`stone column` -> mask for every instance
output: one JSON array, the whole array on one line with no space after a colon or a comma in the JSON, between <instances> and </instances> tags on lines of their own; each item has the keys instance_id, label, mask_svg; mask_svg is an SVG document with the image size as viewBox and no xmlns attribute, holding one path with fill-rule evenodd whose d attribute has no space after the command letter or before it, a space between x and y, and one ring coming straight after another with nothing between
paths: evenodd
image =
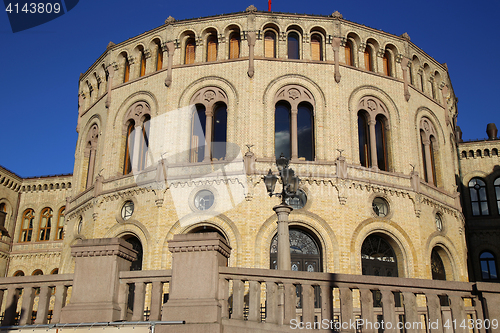
<instances>
[{"instance_id":1,"label":"stone column","mask_svg":"<svg viewBox=\"0 0 500 333\"><path fill-rule=\"evenodd\" d=\"M172 67L174 54L175 50L175 46L174 42L169 42L165 44L165 47L168 52L167 74L167 77L165 81L165 85L169 88L172 83ZM165 56L165 51L164 54Z\"/></svg>"},{"instance_id":2,"label":"stone column","mask_svg":"<svg viewBox=\"0 0 500 333\"><path fill-rule=\"evenodd\" d=\"M297 125L298 105L293 105L291 111L291 129L290 133L291 141L291 156L290 160L298 160L298 140L297 129Z\"/></svg>"},{"instance_id":3,"label":"stone column","mask_svg":"<svg viewBox=\"0 0 500 333\"><path fill-rule=\"evenodd\" d=\"M408 81L408 67L409 59L407 58L403 58L401 62L401 67L403 72L404 90L404 96L406 101L409 101L410 97L410 95L408 87L409 82Z\"/></svg>"},{"instance_id":4,"label":"stone column","mask_svg":"<svg viewBox=\"0 0 500 333\"><path fill-rule=\"evenodd\" d=\"M339 52L341 41L342 40L338 37L334 37L332 41L332 46L334 54L335 70L334 74L334 78L337 83L339 83L341 79L341 77L339 69Z\"/></svg>"},{"instance_id":5,"label":"stone column","mask_svg":"<svg viewBox=\"0 0 500 333\"><path fill-rule=\"evenodd\" d=\"M249 60L248 75L251 79L254 75L254 50L256 39L256 33L252 31L248 33L248 38L247 36L249 48Z\"/></svg>"},{"instance_id":6,"label":"stone column","mask_svg":"<svg viewBox=\"0 0 500 333\"><path fill-rule=\"evenodd\" d=\"M213 114L212 110L207 110L205 111L206 115L206 120L205 127L206 125L205 138L206 145L205 148L205 156L203 161L206 162L211 160L211 154L212 134L212 124Z\"/></svg>"},{"instance_id":7,"label":"stone column","mask_svg":"<svg viewBox=\"0 0 500 333\"><path fill-rule=\"evenodd\" d=\"M432 153L430 149L430 139L421 140L424 145L425 163L425 165L427 176L426 182L431 183L433 183L433 173L431 159L431 153Z\"/></svg>"},{"instance_id":8,"label":"stone column","mask_svg":"<svg viewBox=\"0 0 500 333\"><path fill-rule=\"evenodd\" d=\"M170 332L221 332L220 328L222 309L219 300L219 278L218 267L227 265L231 249L223 237L216 233L201 233L197 234L184 234L174 235L173 239L169 241L169 249L172 254L172 276L170 284L169 301L162 306L162 321L186 321L186 325L164 326L157 327L157 333Z\"/></svg>"},{"instance_id":9,"label":"stone column","mask_svg":"<svg viewBox=\"0 0 500 333\"><path fill-rule=\"evenodd\" d=\"M80 240L77 244L73 245L71 251L75 261L75 268L72 292L70 303L61 309L61 323L102 322L110 322L119 320L121 309L118 304L119 278L119 271L129 271L132 260L136 259L137 252L132 249L132 245L122 239L114 238L96 239Z\"/></svg>"},{"instance_id":10,"label":"stone column","mask_svg":"<svg viewBox=\"0 0 500 333\"><path fill-rule=\"evenodd\" d=\"M278 270L291 270L290 244L289 237L288 218L290 213L293 209L289 206L280 204L272 208L276 213L278 217Z\"/></svg>"}]
</instances>

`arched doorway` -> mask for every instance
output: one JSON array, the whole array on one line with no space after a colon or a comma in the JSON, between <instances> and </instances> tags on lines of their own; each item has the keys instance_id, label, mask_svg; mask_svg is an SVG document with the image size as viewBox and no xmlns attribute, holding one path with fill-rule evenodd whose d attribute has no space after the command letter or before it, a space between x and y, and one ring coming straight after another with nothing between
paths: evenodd
<instances>
[{"instance_id":1,"label":"arched doorway","mask_svg":"<svg viewBox=\"0 0 500 333\"><path fill-rule=\"evenodd\" d=\"M431 256L431 263L432 279L435 280L446 280L446 273L445 269L444 264L440 255L436 249L435 247L432 251Z\"/></svg>"},{"instance_id":2,"label":"arched doorway","mask_svg":"<svg viewBox=\"0 0 500 333\"><path fill-rule=\"evenodd\" d=\"M396 255L391 245L382 237L373 233L364 240L361 250L362 268L362 274L365 275L398 277L398 268Z\"/></svg>"},{"instance_id":3,"label":"arched doorway","mask_svg":"<svg viewBox=\"0 0 500 333\"><path fill-rule=\"evenodd\" d=\"M289 232L291 261L291 270L298 271L322 272L322 262L321 249L318 242L313 235L303 229L295 228L290 228ZM271 241L270 256L270 269L277 269L278 245L278 235L276 234Z\"/></svg>"},{"instance_id":4,"label":"arched doorway","mask_svg":"<svg viewBox=\"0 0 500 333\"><path fill-rule=\"evenodd\" d=\"M140 241L136 236L132 235L127 235L122 237L125 240L129 243L132 244L133 249L137 252L137 256L136 260L133 261L130 268L130 271L133 271L142 270L143 254L143 249L142 245Z\"/></svg>"}]
</instances>

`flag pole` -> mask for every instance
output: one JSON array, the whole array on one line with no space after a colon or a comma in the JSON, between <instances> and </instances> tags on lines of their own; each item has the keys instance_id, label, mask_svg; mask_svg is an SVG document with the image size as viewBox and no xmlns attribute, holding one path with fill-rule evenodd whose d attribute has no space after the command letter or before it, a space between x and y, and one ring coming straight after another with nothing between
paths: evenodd
<instances>
[{"instance_id":1,"label":"flag pole","mask_svg":"<svg viewBox=\"0 0 500 333\"><path fill-rule=\"evenodd\" d=\"M268 1L268 11L271 12L271 2L273 1L269 0Z\"/></svg>"}]
</instances>

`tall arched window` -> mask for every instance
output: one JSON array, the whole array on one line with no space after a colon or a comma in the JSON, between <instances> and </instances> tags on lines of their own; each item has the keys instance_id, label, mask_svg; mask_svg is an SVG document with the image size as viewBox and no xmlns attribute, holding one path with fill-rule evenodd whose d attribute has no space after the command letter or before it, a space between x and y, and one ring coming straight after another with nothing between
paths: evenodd
<instances>
[{"instance_id":1,"label":"tall arched window","mask_svg":"<svg viewBox=\"0 0 500 333\"><path fill-rule=\"evenodd\" d=\"M156 56L157 54L156 61L156 70L161 70L163 67L163 50L161 44L159 40L156 40L155 42L157 51Z\"/></svg>"},{"instance_id":2,"label":"tall arched window","mask_svg":"<svg viewBox=\"0 0 500 333\"><path fill-rule=\"evenodd\" d=\"M361 250L362 272L363 275L385 276L398 277L398 268L396 255L392 247L385 239L380 236L372 234L372 235L367 236L362 245Z\"/></svg>"},{"instance_id":3,"label":"tall arched window","mask_svg":"<svg viewBox=\"0 0 500 333\"><path fill-rule=\"evenodd\" d=\"M291 158L291 135L290 126L291 128L290 119L290 106L285 103L277 103L275 111L275 155L277 159L283 153L286 158L289 159Z\"/></svg>"},{"instance_id":4,"label":"tall arched window","mask_svg":"<svg viewBox=\"0 0 500 333\"><path fill-rule=\"evenodd\" d=\"M496 179L495 179L494 183L494 187L496 199L497 205L497 211L500 215L500 177Z\"/></svg>"},{"instance_id":5,"label":"tall arched window","mask_svg":"<svg viewBox=\"0 0 500 333\"><path fill-rule=\"evenodd\" d=\"M57 223L57 227L56 240L61 240L64 238L64 234L63 229L64 231L65 213L65 206L64 206L59 210L58 214Z\"/></svg>"},{"instance_id":6,"label":"tall arched window","mask_svg":"<svg viewBox=\"0 0 500 333\"><path fill-rule=\"evenodd\" d=\"M193 115L192 129L191 148L190 158L191 162L198 162L214 160L223 160L226 156L227 128L227 106L228 101L225 92L218 88L214 87L206 87L197 92L193 97L190 104L196 105L196 110Z\"/></svg>"},{"instance_id":7,"label":"tall arched window","mask_svg":"<svg viewBox=\"0 0 500 333\"><path fill-rule=\"evenodd\" d=\"M375 98L367 96L361 99L358 106L358 144L360 164L365 167L373 167L385 171L389 171L388 136L389 123L387 110L382 102Z\"/></svg>"},{"instance_id":8,"label":"tall arched window","mask_svg":"<svg viewBox=\"0 0 500 333\"><path fill-rule=\"evenodd\" d=\"M240 54L240 33L238 32L234 32L230 35L229 52L229 57L230 59L234 59L239 58Z\"/></svg>"},{"instance_id":9,"label":"tall arched window","mask_svg":"<svg viewBox=\"0 0 500 333\"><path fill-rule=\"evenodd\" d=\"M299 159L304 159L311 162L314 158L314 144L313 121L313 116L312 107L307 103L302 103L298 105L297 126L298 153Z\"/></svg>"},{"instance_id":10,"label":"tall arched window","mask_svg":"<svg viewBox=\"0 0 500 333\"><path fill-rule=\"evenodd\" d=\"M422 118L420 122L421 153L422 157L424 180L429 183L437 186L436 159L435 155L439 154L438 153L437 138L437 132L433 124L430 120L426 118Z\"/></svg>"},{"instance_id":11,"label":"tall arched window","mask_svg":"<svg viewBox=\"0 0 500 333\"><path fill-rule=\"evenodd\" d=\"M295 85L289 85L278 90L275 99L275 154L277 159L282 153L288 158L294 160L302 159L311 161L315 159L314 126L314 99L311 93L301 86Z\"/></svg>"},{"instance_id":12,"label":"tall arched window","mask_svg":"<svg viewBox=\"0 0 500 333\"><path fill-rule=\"evenodd\" d=\"M52 209L48 208L44 208L41 213L40 218L39 230L38 235L38 240L41 241L46 241L50 239L50 234L51 230L53 213L52 214Z\"/></svg>"},{"instance_id":13,"label":"tall arched window","mask_svg":"<svg viewBox=\"0 0 500 333\"><path fill-rule=\"evenodd\" d=\"M288 59L300 59L299 42L299 35L295 32L291 32L289 33L288 34Z\"/></svg>"},{"instance_id":14,"label":"tall arched window","mask_svg":"<svg viewBox=\"0 0 500 333\"><path fill-rule=\"evenodd\" d=\"M137 251L137 255L136 259L132 262L130 269L130 271L135 271L142 270L143 256L143 249L141 241L135 236L133 235L129 235L122 237L122 238L131 244L134 250Z\"/></svg>"},{"instance_id":15,"label":"tall arched window","mask_svg":"<svg viewBox=\"0 0 500 333\"><path fill-rule=\"evenodd\" d=\"M130 65L126 54L124 55L125 59L124 70L124 75L123 82L125 83L129 81L130 71Z\"/></svg>"},{"instance_id":16,"label":"tall arched window","mask_svg":"<svg viewBox=\"0 0 500 333\"><path fill-rule=\"evenodd\" d=\"M216 61L217 59L217 48L218 44L217 41L217 37L213 35L211 35L208 37L207 44L207 62Z\"/></svg>"},{"instance_id":17,"label":"tall arched window","mask_svg":"<svg viewBox=\"0 0 500 333\"><path fill-rule=\"evenodd\" d=\"M474 178L470 180L468 185L469 189L470 199L471 203L472 213L475 216L489 215L489 211L487 195L485 182L479 178Z\"/></svg>"},{"instance_id":18,"label":"tall arched window","mask_svg":"<svg viewBox=\"0 0 500 333\"><path fill-rule=\"evenodd\" d=\"M19 240L19 242L30 242L32 237L33 225L34 218L35 218L33 209L27 209L23 214Z\"/></svg>"},{"instance_id":19,"label":"tall arched window","mask_svg":"<svg viewBox=\"0 0 500 333\"><path fill-rule=\"evenodd\" d=\"M223 160L226 156L227 129L227 108L225 104L221 103L216 106L214 113L213 122L212 152L212 160Z\"/></svg>"},{"instance_id":20,"label":"tall arched window","mask_svg":"<svg viewBox=\"0 0 500 333\"><path fill-rule=\"evenodd\" d=\"M352 41L348 40L347 39L345 46L345 59L346 65L350 66L354 66L353 49L352 45Z\"/></svg>"},{"instance_id":21,"label":"tall arched window","mask_svg":"<svg viewBox=\"0 0 500 333\"><path fill-rule=\"evenodd\" d=\"M313 235L306 231L295 227L291 227L289 232L291 263L291 270L296 271L322 272L322 254L320 244ZM277 269L278 245L278 235L276 234L271 241L270 256L270 269Z\"/></svg>"},{"instance_id":22,"label":"tall arched window","mask_svg":"<svg viewBox=\"0 0 500 333\"><path fill-rule=\"evenodd\" d=\"M185 49L185 64L193 64L195 61L195 50L196 48L195 39L191 37L187 39Z\"/></svg>"},{"instance_id":23,"label":"tall arched window","mask_svg":"<svg viewBox=\"0 0 500 333\"><path fill-rule=\"evenodd\" d=\"M311 37L311 56L312 60L322 61L323 59L322 40L321 35L317 34L313 34Z\"/></svg>"},{"instance_id":24,"label":"tall arched window","mask_svg":"<svg viewBox=\"0 0 500 333\"><path fill-rule=\"evenodd\" d=\"M276 42L276 34L272 31L266 31L264 37L264 56L270 58L275 58L276 56L276 50L275 52L276 46L275 48Z\"/></svg>"},{"instance_id":25,"label":"tall arched window","mask_svg":"<svg viewBox=\"0 0 500 333\"><path fill-rule=\"evenodd\" d=\"M127 119L124 129L126 137L125 148L123 172L124 174L128 174L133 171L143 171L148 165L149 136L150 114L150 107L144 102L137 102L131 106L127 112L125 119Z\"/></svg>"},{"instance_id":26,"label":"tall arched window","mask_svg":"<svg viewBox=\"0 0 500 333\"><path fill-rule=\"evenodd\" d=\"M498 280L498 274L497 272L495 258L492 253L488 252L483 252L480 256L480 263L482 280L485 281Z\"/></svg>"},{"instance_id":27,"label":"tall arched window","mask_svg":"<svg viewBox=\"0 0 500 333\"><path fill-rule=\"evenodd\" d=\"M392 69L391 56L389 52L389 51L386 50L383 56L383 64L384 74L388 76L392 76Z\"/></svg>"},{"instance_id":28,"label":"tall arched window","mask_svg":"<svg viewBox=\"0 0 500 333\"><path fill-rule=\"evenodd\" d=\"M433 249L431 255L431 263L432 279L435 280L446 280L446 274L444 265L441 257L436 249Z\"/></svg>"},{"instance_id":29,"label":"tall arched window","mask_svg":"<svg viewBox=\"0 0 500 333\"><path fill-rule=\"evenodd\" d=\"M364 57L365 69L369 71L373 71L373 63L371 50L369 46L366 46L364 53Z\"/></svg>"},{"instance_id":30,"label":"tall arched window","mask_svg":"<svg viewBox=\"0 0 500 333\"><path fill-rule=\"evenodd\" d=\"M146 57L144 52L145 51L141 49L140 52L140 71L139 76L141 77L145 75L146 71Z\"/></svg>"}]
</instances>

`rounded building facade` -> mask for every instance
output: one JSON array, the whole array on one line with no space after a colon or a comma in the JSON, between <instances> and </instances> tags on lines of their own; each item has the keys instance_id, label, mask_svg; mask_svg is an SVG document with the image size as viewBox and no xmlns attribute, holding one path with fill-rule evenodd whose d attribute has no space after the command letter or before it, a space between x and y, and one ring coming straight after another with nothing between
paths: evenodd
<instances>
[{"instance_id":1,"label":"rounded building facade","mask_svg":"<svg viewBox=\"0 0 500 333\"><path fill-rule=\"evenodd\" d=\"M446 65L440 64L411 42L408 35L397 36L344 20L338 12L327 16L259 12L251 5L245 12L183 21L168 18L164 25L116 45L112 43L79 80L78 136L72 185L65 209L65 226L61 249L60 272L71 272L74 266L69 247L79 239L121 237L127 239L143 256L136 269L166 269L172 265L167 243L175 234L214 231L225 237L232 249L228 266L275 268L277 219L273 209L280 199L268 196L262 177L271 169L276 174L275 160L283 153L301 180L299 195L288 202L294 209L289 217L292 269L297 270L466 281L468 277L464 223L456 181L459 170L455 132L457 111L455 98ZM13 239L22 241L22 227L18 222ZM13 260L7 274L12 275L18 268Z\"/></svg>"}]
</instances>

